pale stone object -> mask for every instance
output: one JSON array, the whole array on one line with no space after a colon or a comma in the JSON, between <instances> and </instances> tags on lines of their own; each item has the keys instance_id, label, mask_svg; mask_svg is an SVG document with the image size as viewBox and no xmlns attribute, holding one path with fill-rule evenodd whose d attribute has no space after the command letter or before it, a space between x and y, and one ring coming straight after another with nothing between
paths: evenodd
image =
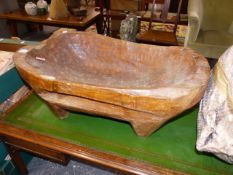
<instances>
[{"instance_id":1,"label":"pale stone object","mask_svg":"<svg viewBox=\"0 0 233 175\"><path fill-rule=\"evenodd\" d=\"M233 100L233 95L232 97L233 89L233 45L220 57L212 72L211 73L211 77L209 82L208 87L201 102L198 117L198 134L196 146L198 151L202 151L209 152L214 154L218 157L228 162L229 163L233 163Z\"/></svg>"},{"instance_id":2,"label":"pale stone object","mask_svg":"<svg viewBox=\"0 0 233 175\"><path fill-rule=\"evenodd\" d=\"M120 38L123 40L131 41L134 42L136 38L136 35L138 31L138 20L137 16L133 14L129 14L126 18L127 19L122 20L120 28Z\"/></svg>"},{"instance_id":3,"label":"pale stone object","mask_svg":"<svg viewBox=\"0 0 233 175\"><path fill-rule=\"evenodd\" d=\"M36 4L32 2L29 2L25 4L25 10L27 14L33 16L37 15L37 8Z\"/></svg>"}]
</instances>

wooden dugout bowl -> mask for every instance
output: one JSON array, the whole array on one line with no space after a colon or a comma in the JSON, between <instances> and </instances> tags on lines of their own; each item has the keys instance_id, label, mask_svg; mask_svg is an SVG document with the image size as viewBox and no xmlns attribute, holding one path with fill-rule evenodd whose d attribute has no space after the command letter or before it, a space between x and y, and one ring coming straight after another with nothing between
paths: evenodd
<instances>
[{"instance_id":1,"label":"wooden dugout bowl","mask_svg":"<svg viewBox=\"0 0 233 175\"><path fill-rule=\"evenodd\" d=\"M115 39L100 35L91 33L71 31L63 31L54 34L52 37L36 46L28 46L21 49L14 54L14 61L17 69L24 80L34 89L36 93L46 101L54 112L63 119L67 114L66 110L90 113L126 121L130 123L137 134L141 136L147 136L156 130L167 121L199 102L207 86L210 70L207 60L201 55L188 48L178 47L169 47L140 44Z\"/></svg>"}]
</instances>

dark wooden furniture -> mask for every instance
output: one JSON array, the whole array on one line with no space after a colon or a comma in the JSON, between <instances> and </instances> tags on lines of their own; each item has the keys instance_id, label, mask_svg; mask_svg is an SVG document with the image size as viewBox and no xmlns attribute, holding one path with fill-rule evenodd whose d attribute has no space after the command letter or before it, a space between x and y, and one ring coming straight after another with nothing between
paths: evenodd
<instances>
[{"instance_id":1,"label":"dark wooden furniture","mask_svg":"<svg viewBox=\"0 0 233 175\"><path fill-rule=\"evenodd\" d=\"M177 11L176 16L173 17L175 18L169 19L168 18L168 14L171 0L153 0L153 4L151 12L151 16L148 29L147 31L143 33L139 33L136 38L137 42L150 44L161 45L178 45L178 42L176 36L177 24L178 26L180 12L182 1L182 0L179 1L179 5ZM173 28L172 31L170 31L156 30L152 28L152 23L154 22L165 23L169 23L173 24ZM162 4L163 6L162 11L158 14L157 15L156 8L156 4Z\"/></svg>"},{"instance_id":2,"label":"dark wooden furniture","mask_svg":"<svg viewBox=\"0 0 233 175\"><path fill-rule=\"evenodd\" d=\"M28 24L33 23L31 24L48 25L52 26L61 27L74 28L78 30L82 30L82 31L86 29L90 26L94 24L96 24L98 33L102 33L102 22L101 15L99 11L96 11L94 7L89 7L87 12L87 16L85 17L79 18L74 16L70 16L70 17L57 20L52 20L54 19L49 18L48 14L43 16L38 16L40 15L35 16L31 16L27 15L25 11L21 10L17 10L9 12L1 13L0 15L0 19L4 19L7 20L7 24L8 24L13 36L18 36L17 25L17 23L24 23Z\"/></svg>"},{"instance_id":3,"label":"dark wooden furniture","mask_svg":"<svg viewBox=\"0 0 233 175\"><path fill-rule=\"evenodd\" d=\"M96 6L97 6L101 7L103 16L103 29L105 33L109 36L116 37L114 38L119 38L119 34L120 24L122 20L126 18L127 14L132 13L137 15L139 19L139 24L141 21L145 21L150 22L150 17L146 16L148 9L149 3L151 3L154 1L150 0L141 0L135 1L131 0L131 4L130 5L130 0L126 2L123 0L120 1L116 0L115 1L111 0L99 0L101 1L96 1ZM187 0L183 0L181 4L181 7L179 6L180 0L171 0L171 3L168 8L170 14L171 12L176 14L178 7L181 8L182 12L186 14L187 10ZM187 21L178 15L179 19L178 20L178 24L185 25L187 24ZM163 0L157 0L158 3L163 3ZM169 21L168 19L167 23L174 23L174 21ZM127 4L128 2L128 6L121 6ZM138 30L140 31L140 27Z\"/></svg>"},{"instance_id":4,"label":"dark wooden furniture","mask_svg":"<svg viewBox=\"0 0 233 175\"><path fill-rule=\"evenodd\" d=\"M176 12L179 5L179 0L172 0L171 3L169 11L172 12ZM187 9L189 0L183 0L182 3L180 13L183 14L187 14Z\"/></svg>"},{"instance_id":5,"label":"dark wooden furniture","mask_svg":"<svg viewBox=\"0 0 233 175\"><path fill-rule=\"evenodd\" d=\"M96 6L101 6L107 9L109 9L110 5L110 1L112 0L95 0L96 4ZM177 8L179 4L179 0L172 0L171 3L169 10L169 12L176 12L177 10ZM145 10L148 9L148 2L149 3L152 1L150 0L139 0L140 6L141 6L141 10ZM187 12L188 0L184 0L182 1L181 12L183 14L187 14ZM143 4L146 5L146 6L143 6ZM118 0L114 0L116 1ZM146 9L145 7L146 7L147 7Z\"/></svg>"}]
</instances>

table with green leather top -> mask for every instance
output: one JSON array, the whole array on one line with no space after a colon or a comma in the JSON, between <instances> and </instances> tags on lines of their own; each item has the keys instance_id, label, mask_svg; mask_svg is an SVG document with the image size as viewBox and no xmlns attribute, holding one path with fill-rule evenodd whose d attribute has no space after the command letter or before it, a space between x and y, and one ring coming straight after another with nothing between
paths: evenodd
<instances>
[{"instance_id":1,"label":"table with green leather top","mask_svg":"<svg viewBox=\"0 0 233 175\"><path fill-rule=\"evenodd\" d=\"M189 110L179 116L175 120L171 121L147 138L143 138L136 135L130 125L126 123L101 117L78 113L70 113L68 118L62 120L57 118L49 109L45 103L36 94L30 94L5 115L1 117L0 126L0 134L1 138L7 145L13 160L23 175L28 171L20 159L19 152L22 150L28 151L40 156L57 161L61 163L66 163L70 158L83 160L118 171L133 174L193 174L202 175L206 174L211 175L233 174L233 166L226 163L209 154L197 152L195 148L196 134L196 126L198 107Z\"/></svg>"}]
</instances>

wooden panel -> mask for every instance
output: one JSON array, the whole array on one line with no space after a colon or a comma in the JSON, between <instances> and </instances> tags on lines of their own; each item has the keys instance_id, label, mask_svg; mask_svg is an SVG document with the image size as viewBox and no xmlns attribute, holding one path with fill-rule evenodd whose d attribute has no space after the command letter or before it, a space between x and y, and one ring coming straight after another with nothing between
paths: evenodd
<instances>
[{"instance_id":1,"label":"wooden panel","mask_svg":"<svg viewBox=\"0 0 233 175\"><path fill-rule=\"evenodd\" d=\"M4 123L0 122L0 135L3 135L6 140L7 141L11 142L12 139L17 141L14 142L14 146L19 147L24 146L20 144L21 142L25 144L33 145L37 145L42 148L44 147L56 152L61 152L70 156L77 158L105 167L112 168L119 171L126 172L129 174L144 174L179 175L184 175L185 173L180 172L161 167L136 160L129 159L113 154L101 152L94 149L91 149L87 147L73 144L57 139L53 138L33 132L3 124ZM39 152L38 153L39 155L43 155ZM25 149L22 147L24 151ZM40 149L37 150L40 151Z\"/></svg>"},{"instance_id":2,"label":"wooden panel","mask_svg":"<svg viewBox=\"0 0 233 175\"><path fill-rule=\"evenodd\" d=\"M20 44L16 44L4 43L0 43L0 50L5 51L15 52L16 51L22 47L26 45Z\"/></svg>"},{"instance_id":3,"label":"wooden panel","mask_svg":"<svg viewBox=\"0 0 233 175\"><path fill-rule=\"evenodd\" d=\"M38 144L35 144L18 139L12 137L8 137L4 139L5 143L8 143L6 144L11 145L20 149L23 150L33 153L40 156L44 157L62 164L67 164L68 162L68 161L67 157L63 153L55 151L55 150L47 148Z\"/></svg>"}]
</instances>

